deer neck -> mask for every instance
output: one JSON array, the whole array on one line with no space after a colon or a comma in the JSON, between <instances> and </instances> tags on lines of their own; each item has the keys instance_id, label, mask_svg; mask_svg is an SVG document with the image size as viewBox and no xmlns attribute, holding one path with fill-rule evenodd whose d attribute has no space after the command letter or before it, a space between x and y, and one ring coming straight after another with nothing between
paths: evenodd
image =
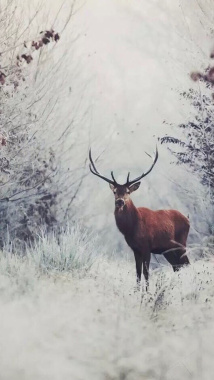
<instances>
[{"instance_id":1,"label":"deer neck","mask_svg":"<svg viewBox=\"0 0 214 380\"><path fill-rule=\"evenodd\" d=\"M137 225L138 221L138 213L137 209L131 200L129 200L124 207L123 210L118 210L116 207L115 212L115 218L117 226L121 233L126 236L133 232Z\"/></svg>"}]
</instances>

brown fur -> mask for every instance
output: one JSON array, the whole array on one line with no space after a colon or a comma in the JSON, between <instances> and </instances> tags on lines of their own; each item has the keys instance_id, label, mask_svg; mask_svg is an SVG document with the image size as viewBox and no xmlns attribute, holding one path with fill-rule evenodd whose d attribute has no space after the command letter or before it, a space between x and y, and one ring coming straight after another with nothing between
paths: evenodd
<instances>
[{"instance_id":1,"label":"brown fur","mask_svg":"<svg viewBox=\"0 0 214 380\"><path fill-rule=\"evenodd\" d=\"M185 253L186 251L186 243L190 225L188 219L178 211L174 210L162 210L154 211L144 207L136 208L129 196L130 193L138 188L140 184L138 183L128 188L122 185L116 188L111 185L111 189L114 191L115 197L115 218L117 226L120 231L124 236L127 243L133 251L135 256L137 276L138 284L141 280L142 264L143 266L143 273L148 286L149 268L151 253L158 254L163 254L168 261L172 266L174 271L178 271L182 265L189 264L189 261ZM124 201L124 205L120 208L117 204L118 200Z\"/></svg>"}]
</instances>

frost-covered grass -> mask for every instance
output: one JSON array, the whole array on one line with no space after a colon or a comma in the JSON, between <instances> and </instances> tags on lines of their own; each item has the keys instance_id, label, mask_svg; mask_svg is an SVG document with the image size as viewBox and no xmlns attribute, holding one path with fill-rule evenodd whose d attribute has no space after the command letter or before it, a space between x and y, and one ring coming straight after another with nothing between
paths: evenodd
<instances>
[{"instance_id":1,"label":"frost-covered grass","mask_svg":"<svg viewBox=\"0 0 214 380\"><path fill-rule=\"evenodd\" d=\"M103 380L134 380L138 379L155 380L199 379L211 380L214 369L214 349L213 345L214 335L214 260L210 254L209 260L200 260L176 274L167 266L152 272L149 293L135 292L135 267L133 262L118 258L108 258L97 240L92 236L85 233L81 235L80 230L73 228L62 235L60 245L54 237L42 236L34 250L30 249L25 257L10 254L6 251L1 254L0 263L0 378L6 380L32 380L84 379Z\"/></svg>"},{"instance_id":2,"label":"frost-covered grass","mask_svg":"<svg viewBox=\"0 0 214 380\"><path fill-rule=\"evenodd\" d=\"M36 267L44 272L58 272L79 270L80 271L88 271L97 257L97 250L101 249L101 244L96 237L91 232L91 234L77 226L69 227L68 225L66 229L61 231L59 235L54 234L41 234L32 248L27 250L27 255L30 262L33 262Z\"/></svg>"}]
</instances>

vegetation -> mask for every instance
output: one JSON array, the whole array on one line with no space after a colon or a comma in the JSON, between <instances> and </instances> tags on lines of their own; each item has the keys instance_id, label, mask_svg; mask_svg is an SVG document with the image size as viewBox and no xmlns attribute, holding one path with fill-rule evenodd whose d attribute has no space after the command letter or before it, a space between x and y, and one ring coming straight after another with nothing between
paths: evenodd
<instances>
[{"instance_id":1,"label":"vegetation","mask_svg":"<svg viewBox=\"0 0 214 380\"><path fill-rule=\"evenodd\" d=\"M61 34L52 28L40 30L35 34L35 27L32 26L33 20L37 18L38 9L29 21L26 26L19 23L18 7L15 0L9 2L5 1L0 8L0 41L1 45L0 64L0 186L1 193L0 200L0 248L10 239L12 246L20 244L21 250L25 249L26 245L34 240L40 230L44 228L48 232L61 227L65 213L67 214L77 191L75 187L75 175L73 183L69 188L69 196L66 203L61 201L64 196L63 191L68 193L67 184L64 180L61 162L64 157L56 157L58 149L50 138L52 134L53 112L56 108L57 101L56 80L56 73L59 63L52 63L53 50L60 41ZM61 145L66 137L64 127L68 133L69 128L66 124L61 131ZM67 23L72 14L68 13ZM57 199L61 196L60 203ZM84 180L81 176L80 181Z\"/></svg>"},{"instance_id":2,"label":"vegetation","mask_svg":"<svg viewBox=\"0 0 214 380\"><path fill-rule=\"evenodd\" d=\"M160 269L152 272L149 293L134 292L135 278L135 271L133 263L116 256L109 259L105 254L106 249L102 241L76 227L71 227L63 232L60 245L56 238L50 239L41 235L35 250L28 248L26 256L12 254L5 248L0 257L0 305L1 309L0 320L0 332L4 353L0 355L1 377L9 379L16 379L20 373L28 379L48 379L69 378L109 380L121 379L132 380L137 378L173 380L198 378L208 379L213 371L213 331L214 267L212 261L211 242L204 247L204 259L198 261L176 274L166 265ZM210 365L203 365L199 360L205 361Z\"/></svg>"},{"instance_id":3,"label":"vegetation","mask_svg":"<svg viewBox=\"0 0 214 380\"><path fill-rule=\"evenodd\" d=\"M178 127L182 132L181 137L176 137L169 135L160 138L161 143L167 144L170 151L176 158L179 165L183 164L189 166L195 174L199 176L201 182L206 189L212 205L214 202L214 106L213 99L214 71L214 67L208 67L204 74L200 73L192 73L191 76L192 80L201 82L205 85L196 89L189 89L189 91L181 93L181 96L189 102L195 111L195 115L193 119L178 125Z\"/></svg>"}]
</instances>

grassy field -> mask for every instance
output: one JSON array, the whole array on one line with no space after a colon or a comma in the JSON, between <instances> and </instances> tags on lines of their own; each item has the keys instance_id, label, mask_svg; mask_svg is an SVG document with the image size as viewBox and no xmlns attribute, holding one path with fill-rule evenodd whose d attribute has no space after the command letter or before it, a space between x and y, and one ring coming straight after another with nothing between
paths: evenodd
<instances>
[{"instance_id":1,"label":"grassy field","mask_svg":"<svg viewBox=\"0 0 214 380\"><path fill-rule=\"evenodd\" d=\"M109 380L129 380L144 379L148 380L211 379L214 369L213 355L214 325L213 317L214 313L214 263L212 259L198 261L175 275L168 266L152 271L150 290L148 294L134 291L135 281L135 270L133 262L117 258L109 258L100 250L97 241L78 230L71 230L63 235L59 246L54 237L42 237L36 248L28 251L27 256L22 257L10 254L6 251L1 253L0 266L0 379L9 380L50 380L66 379Z\"/></svg>"}]
</instances>

